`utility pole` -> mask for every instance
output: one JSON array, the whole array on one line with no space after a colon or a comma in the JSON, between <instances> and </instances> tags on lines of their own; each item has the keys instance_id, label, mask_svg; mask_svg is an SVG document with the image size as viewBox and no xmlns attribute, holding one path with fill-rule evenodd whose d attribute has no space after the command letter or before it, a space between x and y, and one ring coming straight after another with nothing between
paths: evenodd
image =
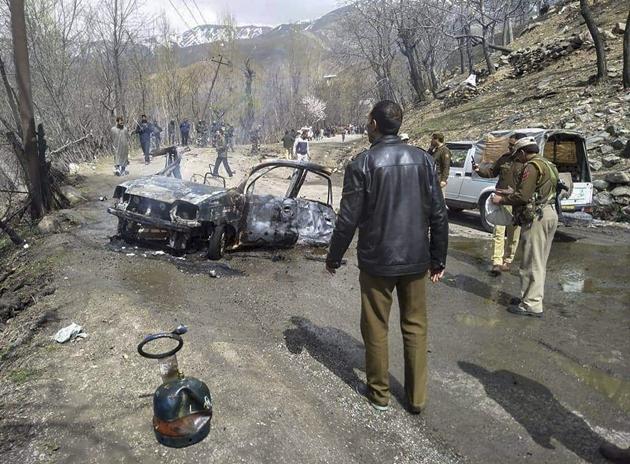
<instances>
[{"instance_id":1,"label":"utility pole","mask_svg":"<svg viewBox=\"0 0 630 464\"><path fill-rule=\"evenodd\" d=\"M49 206L48 201L51 191L45 192L43 180L45 169L45 161L40 159L37 142L32 98L30 66L26 30L24 0L9 0L9 5L11 20L11 28L14 51L15 70L18 93L18 106L22 128L21 139L21 147L17 148L17 155L23 158L28 183L31 202L31 216L33 220L43 217Z\"/></svg>"},{"instance_id":2,"label":"utility pole","mask_svg":"<svg viewBox=\"0 0 630 464\"><path fill-rule=\"evenodd\" d=\"M212 58L210 61L218 64L209 90L203 110L201 114L201 119L205 120L206 115L211 98L212 93L216 83L221 66L225 65L226 66L233 66L229 61L223 61L223 56L219 54L219 60Z\"/></svg>"}]
</instances>

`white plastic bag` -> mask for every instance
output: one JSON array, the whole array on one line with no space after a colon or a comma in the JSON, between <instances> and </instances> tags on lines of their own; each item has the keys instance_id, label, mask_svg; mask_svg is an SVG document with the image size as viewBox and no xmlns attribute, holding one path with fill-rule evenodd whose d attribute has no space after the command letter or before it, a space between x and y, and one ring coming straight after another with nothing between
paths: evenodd
<instances>
[{"instance_id":1,"label":"white plastic bag","mask_svg":"<svg viewBox=\"0 0 630 464\"><path fill-rule=\"evenodd\" d=\"M68 341L73 341L78 338L86 338L87 334L83 330L81 326L73 322L73 323L68 326L61 329L56 333L53 339L59 343L64 343Z\"/></svg>"},{"instance_id":2,"label":"white plastic bag","mask_svg":"<svg viewBox=\"0 0 630 464\"><path fill-rule=\"evenodd\" d=\"M492 203L492 198L494 194L491 194L487 199L485 203L485 218L487 222L494 226L498 225L505 226L513 224L513 216L511 212L506 209L503 205L496 205Z\"/></svg>"}]
</instances>

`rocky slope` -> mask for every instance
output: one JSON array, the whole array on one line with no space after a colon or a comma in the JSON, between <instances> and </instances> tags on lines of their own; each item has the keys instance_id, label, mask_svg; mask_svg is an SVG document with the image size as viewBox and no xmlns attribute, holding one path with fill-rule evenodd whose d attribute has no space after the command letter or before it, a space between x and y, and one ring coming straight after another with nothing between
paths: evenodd
<instances>
[{"instance_id":1,"label":"rocky slope","mask_svg":"<svg viewBox=\"0 0 630 464\"><path fill-rule=\"evenodd\" d=\"M621 86L623 22L627 14L627 3L611 0L596 3L592 10L605 38L610 80L595 86L590 78L596 72L595 51L586 27L579 13L579 2L575 1L554 8L544 17L526 27L521 35L510 46L513 53L493 56L498 71L489 77L482 75L477 89L469 90L460 85L467 75L455 75L448 83L444 98L409 112L404 128L419 145L425 146L432 131L443 131L448 139L477 139L490 130L530 127L562 128L579 131L586 136L592 172L598 192L595 197L596 215L601 218L630 221L630 92L625 92Z\"/></svg>"}]
</instances>

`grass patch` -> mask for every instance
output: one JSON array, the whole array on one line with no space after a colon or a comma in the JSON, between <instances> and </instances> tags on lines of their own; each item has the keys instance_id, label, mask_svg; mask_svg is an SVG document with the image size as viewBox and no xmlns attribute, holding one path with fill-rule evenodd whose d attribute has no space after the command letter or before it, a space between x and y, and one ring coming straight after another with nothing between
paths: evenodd
<instances>
[{"instance_id":1,"label":"grass patch","mask_svg":"<svg viewBox=\"0 0 630 464\"><path fill-rule=\"evenodd\" d=\"M17 384L22 384L37 376L37 371L30 369L18 369L11 372L8 377L12 381Z\"/></svg>"}]
</instances>

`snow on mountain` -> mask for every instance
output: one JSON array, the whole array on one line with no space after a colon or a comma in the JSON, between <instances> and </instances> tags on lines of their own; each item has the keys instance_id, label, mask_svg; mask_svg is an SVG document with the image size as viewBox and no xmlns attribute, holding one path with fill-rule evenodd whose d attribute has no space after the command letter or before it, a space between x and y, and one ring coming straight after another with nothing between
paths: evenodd
<instances>
[{"instance_id":1,"label":"snow on mountain","mask_svg":"<svg viewBox=\"0 0 630 464\"><path fill-rule=\"evenodd\" d=\"M181 48L192 46L217 42L228 39L232 32L230 27L226 26L209 24L205 25L197 26L178 35L175 41ZM249 26L237 26L234 33L236 39L253 39L273 29L271 27L263 26L247 25Z\"/></svg>"}]
</instances>

